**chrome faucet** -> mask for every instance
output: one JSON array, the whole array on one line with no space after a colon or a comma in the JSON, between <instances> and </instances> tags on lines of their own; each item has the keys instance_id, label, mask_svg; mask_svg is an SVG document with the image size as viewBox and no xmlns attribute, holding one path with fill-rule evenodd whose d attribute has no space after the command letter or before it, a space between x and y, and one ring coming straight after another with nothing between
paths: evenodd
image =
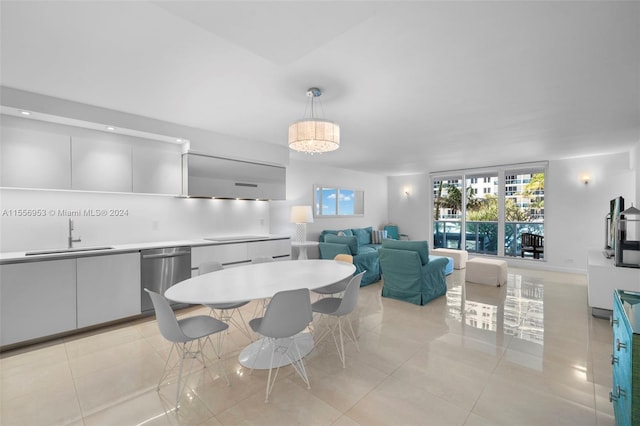
<instances>
[{"instance_id":1,"label":"chrome faucet","mask_svg":"<svg viewBox=\"0 0 640 426\"><path fill-rule=\"evenodd\" d=\"M76 242L81 242L81 238L79 236L76 240L75 238L74 240L72 232L74 229L74 224L72 219L69 219L69 228L68 243L68 247L69 249L73 248L73 243Z\"/></svg>"}]
</instances>

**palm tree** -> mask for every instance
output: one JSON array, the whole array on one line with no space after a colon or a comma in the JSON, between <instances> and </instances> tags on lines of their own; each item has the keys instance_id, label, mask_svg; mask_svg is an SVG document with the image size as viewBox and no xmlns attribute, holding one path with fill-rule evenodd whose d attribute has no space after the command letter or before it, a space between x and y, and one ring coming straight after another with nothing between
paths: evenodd
<instances>
[{"instance_id":1,"label":"palm tree","mask_svg":"<svg viewBox=\"0 0 640 426\"><path fill-rule=\"evenodd\" d=\"M520 195L524 197L529 198L532 208L536 217L544 207L544 198L539 195L544 193L544 173L534 173L531 178L530 182L524 187L524 189Z\"/></svg>"}]
</instances>

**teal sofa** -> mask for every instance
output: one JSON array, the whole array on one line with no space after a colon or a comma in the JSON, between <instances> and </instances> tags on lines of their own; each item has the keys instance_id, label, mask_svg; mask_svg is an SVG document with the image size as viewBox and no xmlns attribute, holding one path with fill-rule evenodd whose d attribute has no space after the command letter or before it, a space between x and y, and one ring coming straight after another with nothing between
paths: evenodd
<instances>
[{"instance_id":1,"label":"teal sofa","mask_svg":"<svg viewBox=\"0 0 640 426\"><path fill-rule=\"evenodd\" d=\"M423 305L436 298L445 294L447 289L445 271L451 258L430 256L427 241L400 241L387 239L382 241L382 247L378 249L381 273L384 279L382 291L382 296L409 302L419 305Z\"/></svg>"},{"instance_id":2,"label":"teal sofa","mask_svg":"<svg viewBox=\"0 0 640 426\"><path fill-rule=\"evenodd\" d=\"M348 254L353 256L354 264L356 268L354 275L366 271L361 280L361 286L363 286L379 281L381 277L378 250L382 245L372 243L372 227L361 228L338 230L325 230L321 232L319 240L319 254L321 259L332 259L338 254Z\"/></svg>"}]
</instances>

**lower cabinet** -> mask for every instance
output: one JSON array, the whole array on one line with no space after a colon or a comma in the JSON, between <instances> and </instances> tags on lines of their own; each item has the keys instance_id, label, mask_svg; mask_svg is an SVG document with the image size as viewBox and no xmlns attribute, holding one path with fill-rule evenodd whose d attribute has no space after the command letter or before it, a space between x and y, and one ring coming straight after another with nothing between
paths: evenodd
<instances>
[{"instance_id":1,"label":"lower cabinet","mask_svg":"<svg viewBox=\"0 0 640 426\"><path fill-rule=\"evenodd\" d=\"M640 293L621 290L616 290L614 294L613 311L611 322L613 329L613 348L611 357L613 380L613 388L610 394L610 400L613 404L616 422L616 426L631 426L640 424L640 333Z\"/></svg>"},{"instance_id":2,"label":"lower cabinet","mask_svg":"<svg viewBox=\"0 0 640 426\"><path fill-rule=\"evenodd\" d=\"M2 346L76 329L76 259L56 260L0 265L0 342Z\"/></svg>"},{"instance_id":3,"label":"lower cabinet","mask_svg":"<svg viewBox=\"0 0 640 426\"><path fill-rule=\"evenodd\" d=\"M77 258L77 324L78 328L94 325L123 318L141 313L140 286L140 255L138 252L113 255Z\"/></svg>"},{"instance_id":4,"label":"lower cabinet","mask_svg":"<svg viewBox=\"0 0 640 426\"><path fill-rule=\"evenodd\" d=\"M291 252L291 244L290 239L277 239L253 242L248 245L248 258L252 259L259 256L266 256L277 257L275 258L290 256Z\"/></svg>"},{"instance_id":5,"label":"lower cabinet","mask_svg":"<svg viewBox=\"0 0 640 426\"><path fill-rule=\"evenodd\" d=\"M289 238L275 239L260 241L243 242L192 247L191 255L192 265L192 275L197 277L198 273L197 268L201 263L214 260L220 262L227 267L232 267L241 264L245 264L249 262L254 258L260 256L270 256L276 258L277 260L290 259L291 249L291 243Z\"/></svg>"},{"instance_id":6,"label":"lower cabinet","mask_svg":"<svg viewBox=\"0 0 640 426\"><path fill-rule=\"evenodd\" d=\"M120 254L18 263L0 265L0 346L4 346L49 336L136 315L141 313L140 292L140 252Z\"/></svg>"}]
</instances>

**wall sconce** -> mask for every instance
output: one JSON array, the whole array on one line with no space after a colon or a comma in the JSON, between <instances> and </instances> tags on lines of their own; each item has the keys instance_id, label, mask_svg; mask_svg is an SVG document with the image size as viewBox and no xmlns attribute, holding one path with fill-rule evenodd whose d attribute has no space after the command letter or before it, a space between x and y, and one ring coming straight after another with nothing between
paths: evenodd
<instances>
[{"instance_id":1,"label":"wall sconce","mask_svg":"<svg viewBox=\"0 0 640 426\"><path fill-rule=\"evenodd\" d=\"M585 186L588 185L591 180L591 179L590 175L586 174L583 174L580 179L582 183L584 183Z\"/></svg>"},{"instance_id":2,"label":"wall sconce","mask_svg":"<svg viewBox=\"0 0 640 426\"><path fill-rule=\"evenodd\" d=\"M410 197L410 187L405 187L404 190L404 194L407 198Z\"/></svg>"}]
</instances>

